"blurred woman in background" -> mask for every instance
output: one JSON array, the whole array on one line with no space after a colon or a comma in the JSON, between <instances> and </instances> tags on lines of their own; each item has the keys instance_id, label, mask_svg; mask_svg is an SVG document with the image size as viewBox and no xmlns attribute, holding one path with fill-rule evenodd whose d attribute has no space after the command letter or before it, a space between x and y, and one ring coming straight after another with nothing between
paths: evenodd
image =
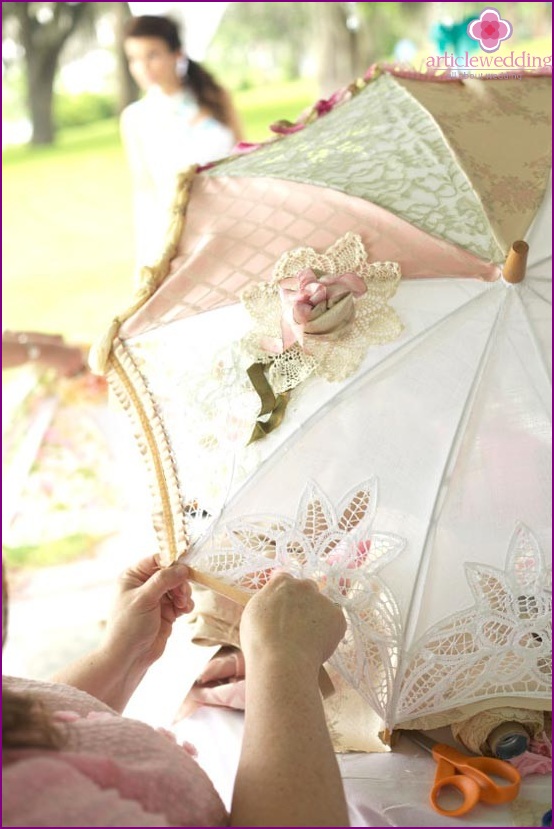
<instances>
[{"instance_id":1,"label":"blurred woman in background","mask_svg":"<svg viewBox=\"0 0 554 829\"><path fill-rule=\"evenodd\" d=\"M124 47L131 73L139 86L147 93L142 99L129 105L123 112L121 118L122 137L133 177L138 264L152 264L161 254L178 173L195 163L202 164L227 156L242 137L240 122L229 95L200 64L187 58L183 49L177 26L167 18L147 15L129 19L124 32Z\"/></svg>"}]
</instances>

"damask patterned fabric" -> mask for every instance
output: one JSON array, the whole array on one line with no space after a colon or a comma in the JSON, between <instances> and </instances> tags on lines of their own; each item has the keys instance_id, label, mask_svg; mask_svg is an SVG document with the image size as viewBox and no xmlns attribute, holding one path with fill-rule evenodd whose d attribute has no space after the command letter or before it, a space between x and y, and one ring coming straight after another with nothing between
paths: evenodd
<instances>
[{"instance_id":1,"label":"damask patterned fabric","mask_svg":"<svg viewBox=\"0 0 554 829\"><path fill-rule=\"evenodd\" d=\"M482 201L486 214L503 249L507 250L513 241L524 237L542 200L550 171L552 133L551 80L547 78L523 78L518 82L483 83L475 79L453 84L448 96L435 83L424 83L397 77L397 81L433 115Z\"/></svg>"},{"instance_id":2,"label":"damask patterned fabric","mask_svg":"<svg viewBox=\"0 0 554 829\"><path fill-rule=\"evenodd\" d=\"M269 176L331 187L347 194L359 197L383 207L429 233L458 245L487 260L501 262L505 255L495 238L478 197L434 120L392 77L384 75L369 85L346 105L340 106L320 120L282 141L268 144L255 153L234 159L209 171L207 175Z\"/></svg>"}]
</instances>

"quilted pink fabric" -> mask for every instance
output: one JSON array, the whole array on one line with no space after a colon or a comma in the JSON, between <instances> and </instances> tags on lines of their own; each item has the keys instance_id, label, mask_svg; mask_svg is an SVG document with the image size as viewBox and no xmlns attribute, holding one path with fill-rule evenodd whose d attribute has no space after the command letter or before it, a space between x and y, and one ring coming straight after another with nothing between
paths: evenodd
<instances>
[{"instance_id":1,"label":"quilted pink fabric","mask_svg":"<svg viewBox=\"0 0 554 829\"><path fill-rule=\"evenodd\" d=\"M67 746L60 751L22 749L5 751L3 757L3 826L227 826L228 816L220 799L208 778L192 757L188 746L179 746L169 732L159 732L143 723L120 716L88 695L67 686L5 678L4 687L40 693L52 710L58 712L55 717L68 734Z\"/></svg>"},{"instance_id":2,"label":"quilted pink fabric","mask_svg":"<svg viewBox=\"0 0 554 829\"><path fill-rule=\"evenodd\" d=\"M120 337L127 338L180 318L237 302L244 288L256 282L270 281L274 266L283 252L308 245L321 252L347 231L360 234L371 261L391 260L399 263L404 279L428 277L466 277L494 281L500 275L497 267L456 246L428 234L379 206L329 188L262 177L251 178L198 176L193 184L185 228L168 276L152 298L120 328Z\"/></svg>"}]
</instances>

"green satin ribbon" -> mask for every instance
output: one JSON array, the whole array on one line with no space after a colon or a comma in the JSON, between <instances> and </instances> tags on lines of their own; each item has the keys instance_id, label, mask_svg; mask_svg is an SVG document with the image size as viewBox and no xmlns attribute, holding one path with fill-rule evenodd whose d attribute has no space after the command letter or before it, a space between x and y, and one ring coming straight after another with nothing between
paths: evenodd
<instances>
[{"instance_id":1,"label":"green satin ribbon","mask_svg":"<svg viewBox=\"0 0 554 829\"><path fill-rule=\"evenodd\" d=\"M289 393L275 395L265 375L265 370L268 366L262 363L254 363L247 370L248 376L261 401L261 406L255 426L247 445L263 438L278 427L282 422L289 399ZM262 420L258 418L270 415L267 419Z\"/></svg>"}]
</instances>

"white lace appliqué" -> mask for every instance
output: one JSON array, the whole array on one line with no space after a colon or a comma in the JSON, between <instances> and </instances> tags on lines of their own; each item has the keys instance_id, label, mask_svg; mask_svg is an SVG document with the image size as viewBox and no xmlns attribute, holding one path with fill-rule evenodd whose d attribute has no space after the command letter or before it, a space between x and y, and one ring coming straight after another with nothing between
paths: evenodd
<instances>
[{"instance_id":1,"label":"white lace appliqu\u00e9","mask_svg":"<svg viewBox=\"0 0 554 829\"><path fill-rule=\"evenodd\" d=\"M406 541L395 534L372 531L377 499L377 481L373 478L356 486L342 501L336 510L316 484L310 482L301 497L295 520L274 516L250 516L226 525L213 537L212 551L191 557L192 565L253 593L265 585L275 567L283 569L297 577L315 579L324 594L343 608L348 624L347 633L330 661L376 711L384 716L387 703L391 698L401 632L400 614L392 593L378 577L379 570L403 550Z\"/></svg>"},{"instance_id":2,"label":"white lace appliqu\u00e9","mask_svg":"<svg viewBox=\"0 0 554 829\"><path fill-rule=\"evenodd\" d=\"M525 526L518 524L510 543L505 571L477 563L465 564L468 581L475 597L475 605L448 617L430 629L409 651L402 653L404 625L395 595L380 576L380 570L403 551L407 541L397 535L372 530L377 502L377 482L374 477L353 488L336 509L314 481L309 483L303 493L294 519L273 515L243 516L216 529L209 547L192 554L190 565L252 594L263 587L277 567L297 577L315 579L321 591L344 610L348 629L330 662L390 727L426 718L484 700L506 697L547 699L551 686L551 577L535 538Z\"/></svg>"},{"instance_id":3,"label":"white lace appliqu\u00e9","mask_svg":"<svg viewBox=\"0 0 554 829\"><path fill-rule=\"evenodd\" d=\"M402 324L396 312L387 302L395 293L401 276L399 265L393 262L379 262L370 264L360 236L349 232L323 253L318 253L312 248L297 248L282 255L278 261L271 282L256 284L243 293L242 300L254 323L253 331L242 340L243 349L254 361L269 365L267 376L274 393L279 394L294 388L313 373L331 381L343 381L357 370L369 346L386 343L398 337L402 329ZM288 345L283 331L286 324L287 309L283 307L283 286L299 279L308 269L314 273L311 290L319 284L324 288L328 281L340 281L344 276L362 280L363 294L349 293L347 288L336 293L345 294L338 302L324 300L307 311L310 320L295 343Z\"/></svg>"},{"instance_id":4,"label":"white lace appliqu\u00e9","mask_svg":"<svg viewBox=\"0 0 554 829\"><path fill-rule=\"evenodd\" d=\"M429 630L407 656L407 666L399 679L399 698L394 718L397 723L485 699L504 696L525 698L549 696L551 687L551 571L547 569L537 541L528 528L519 523L510 542L505 571L475 563L466 563L466 575L475 599L473 607L450 616Z\"/></svg>"}]
</instances>

